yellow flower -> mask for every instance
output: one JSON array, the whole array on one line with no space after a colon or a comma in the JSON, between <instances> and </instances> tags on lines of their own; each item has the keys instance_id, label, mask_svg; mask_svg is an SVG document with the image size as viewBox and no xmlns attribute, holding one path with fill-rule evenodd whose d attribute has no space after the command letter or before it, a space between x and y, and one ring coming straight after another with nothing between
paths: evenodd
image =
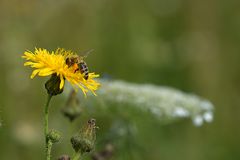
<instances>
[{"instance_id":1,"label":"yellow flower","mask_svg":"<svg viewBox=\"0 0 240 160\"><path fill-rule=\"evenodd\" d=\"M50 52L45 49L38 49L36 48L34 52L34 53L30 51L26 51L22 57L28 61L24 63L24 66L30 66L35 69L32 73L31 75L31 79L33 79L36 75L43 76L48 76L54 74L55 74L59 77L60 77L61 82L60 83L60 89L64 88L65 79L69 81L74 88L76 89L79 87L83 92L86 96L86 91L87 93L89 89L95 96L95 91L97 90L100 85L100 84L93 79L100 76L93 73L89 73L89 75L88 80L84 79L84 75L79 71L75 71L77 70L71 66L69 67L66 63L66 57L70 56L75 54L73 52L58 48L54 53L54 51Z\"/></svg>"}]
</instances>

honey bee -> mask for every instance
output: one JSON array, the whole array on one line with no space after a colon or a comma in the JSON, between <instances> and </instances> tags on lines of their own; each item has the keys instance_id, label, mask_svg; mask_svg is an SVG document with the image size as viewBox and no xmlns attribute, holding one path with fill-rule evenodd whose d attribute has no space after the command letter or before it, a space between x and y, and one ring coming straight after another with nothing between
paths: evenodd
<instances>
[{"instance_id":1,"label":"honey bee","mask_svg":"<svg viewBox=\"0 0 240 160\"><path fill-rule=\"evenodd\" d=\"M72 55L66 58L65 62L68 66L69 67L73 67L74 71L74 73L78 71L80 71L81 75L82 73L85 80L88 80L89 74L88 66L87 65L85 61L84 62L84 58L86 58L90 52L94 51L92 50L88 51L85 55L86 56Z\"/></svg>"}]
</instances>

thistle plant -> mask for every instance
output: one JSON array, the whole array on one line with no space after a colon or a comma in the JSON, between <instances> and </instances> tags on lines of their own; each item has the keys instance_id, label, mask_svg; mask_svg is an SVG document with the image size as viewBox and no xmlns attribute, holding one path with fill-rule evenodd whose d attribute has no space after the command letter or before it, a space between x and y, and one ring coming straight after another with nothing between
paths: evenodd
<instances>
[{"instance_id":1,"label":"thistle plant","mask_svg":"<svg viewBox=\"0 0 240 160\"><path fill-rule=\"evenodd\" d=\"M97 121L94 119L90 119L86 125L81 129L79 133L78 133L74 136L71 139L72 146L75 151L75 155L73 156L73 160L78 160L81 155L85 153L91 152L94 148L95 144L96 136L95 130L98 128L95 123Z\"/></svg>"},{"instance_id":2,"label":"thistle plant","mask_svg":"<svg viewBox=\"0 0 240 160\"><path fill-rule=\"evenodd\" d=\"M22 57L28 61L24 63L24 66L29 66L35 69L34 70L31 75L32 80L36 75L41 76L51 76L49 80L45 83L45 87L47 91L48 95L44 110L44 122L45 148L46 160L50 160L51 156L51 151L52 145L60 140L60 135L58 131L54 130L49 131L48 121L49 119L49 105L52 97L62 93L64 89L65 80L67 80L73 87L76 91L79 87L81 89L85 96L88 91L91 91L95 96L95 92L98 88L100 84L93 79L99 76L94 73L89 73L87 80L86 77L80 70L76 70L76 67L78 67L78 64L73 65L68 65L66 62L67 57L76 56L76 54L71 51L64 50L59 48L55 51L50 52L45 49L38 49L36 48L34 52L26 51ZM74 158L77 159L79 158Z\"/></svg>"},{"instance_id":3,"label":"thistle plant","mask_svg":"<svg viewBox=\"0 0 240 160\"><path fill-rule=\"evenodd\" d=\"M47 160L51 160L51 151L53 144L59 142L61 137L59 132L53 129L49 130L49 105L52 97L62 93L65 90L70 91L70 95L67 100L66 106L62 109L62 113L71 121L77 118L82 112L82 105L87 106L93 104L99 106L94 108L95 111L114 110L115 112L109 115L117 120L110 121L109 132L107 139L111 142L118 140L124 137L129 137L126 141L133 141L134 137L138 130L137 125L131 124L133 117L131 111L141 111L151 115L161 122L173 122L180 119L186 118L190 118L196 126L200 126L205 122L211 122L213 119L213 114L214 108L211 102L205 99L199 97L193 94L188 94L173 88L148 84L140 84L130 83L119 80L99 80L100 83L94 80L99 76L98 74L85 72L87 68L84 63L78 65L77 61L70 62L69 57L77 57L75 53L62 49L50 52L45 49L35 49L35 52L26 51L22 57L28 61L23 64L34 68L34 70L31 75L33 79L36 75L41 76L50 76L49 80L44 84L47 91L47 101L44 108L44 132L46 149L45 152ZM96 128L95 119L90 119L81 129L78 133L71 138L71 143L75 153L71 158L74 160L82 159L82 155L95 149L96 133ZM105 148L92 156L93 159L99 159L110 158L113 154L113 150L115 150L115 146L110 143ZM59 158L59 160L69 160L71 156L64 155ZM66 79L72 86L68 87L64 84ZM120 114L124 115L122 119L114 114ZM76 92L80 88L81 92ZM89 91L92 93L87 95ZM129 113L129 117L125 116ZM88 98L83 98L83 95ZM79 100L81 97L81 104ZM101 82L101 88L99 88Z\"/></svg>"}]
</instances>

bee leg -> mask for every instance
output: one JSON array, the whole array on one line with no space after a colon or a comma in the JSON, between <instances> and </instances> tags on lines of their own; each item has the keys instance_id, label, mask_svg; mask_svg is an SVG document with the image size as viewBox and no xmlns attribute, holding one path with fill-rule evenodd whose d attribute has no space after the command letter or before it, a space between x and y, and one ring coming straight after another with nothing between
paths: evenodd
<instances>
[{"instance_id":1,"label":"bee leg","mask_svg":"<svg viewBox=\"0 0 240 160\"><path fill-rule=\"evenodd\" d=\"M75 69L74 73L75 73L81 69L78 68L76 69Z\"/></svg>"}]
</instances>

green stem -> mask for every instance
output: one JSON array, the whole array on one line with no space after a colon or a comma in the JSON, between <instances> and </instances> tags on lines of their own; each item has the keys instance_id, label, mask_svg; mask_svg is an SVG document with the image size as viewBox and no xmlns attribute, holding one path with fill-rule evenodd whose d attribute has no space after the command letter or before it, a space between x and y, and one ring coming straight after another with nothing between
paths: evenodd
<instances>
[{"instance_id":1,"label":"green stem","mask_svg":"<svg viewBox=\"0 0 240 160\"><path fill-rule=\"evenodd\" d=\"M81 154L80 152L75 152L74 156L73 156L72 160L80 160Z\"/></svg>"},{"instance_id":2,"label":"green stem","mask_svg":"<svg viewBox=\"0 0 240 160\"><path fill-rule=\"evenodd\" d=\"M51 149L53 144L49 139L47 146L47 160L50 160L51 156Z\"/></svg>"},{"instance_id":3,"label":"green stem","mask_svg":"<svg viewBox=\"0 0 240 160\"><path fill-rule=\"evenodd\" d=\"M48 138L48 131L49 133L48 128L48 116L49 104L52 97L53 96L49 94L47 100L45 107L44 118L45 116L44 121L44 129L45 141L45 145L46 149L45 147L46 159L49 160L50 160L50 156L52 144L53 143L49 141Z\"/></svg>"}]
</instances>

